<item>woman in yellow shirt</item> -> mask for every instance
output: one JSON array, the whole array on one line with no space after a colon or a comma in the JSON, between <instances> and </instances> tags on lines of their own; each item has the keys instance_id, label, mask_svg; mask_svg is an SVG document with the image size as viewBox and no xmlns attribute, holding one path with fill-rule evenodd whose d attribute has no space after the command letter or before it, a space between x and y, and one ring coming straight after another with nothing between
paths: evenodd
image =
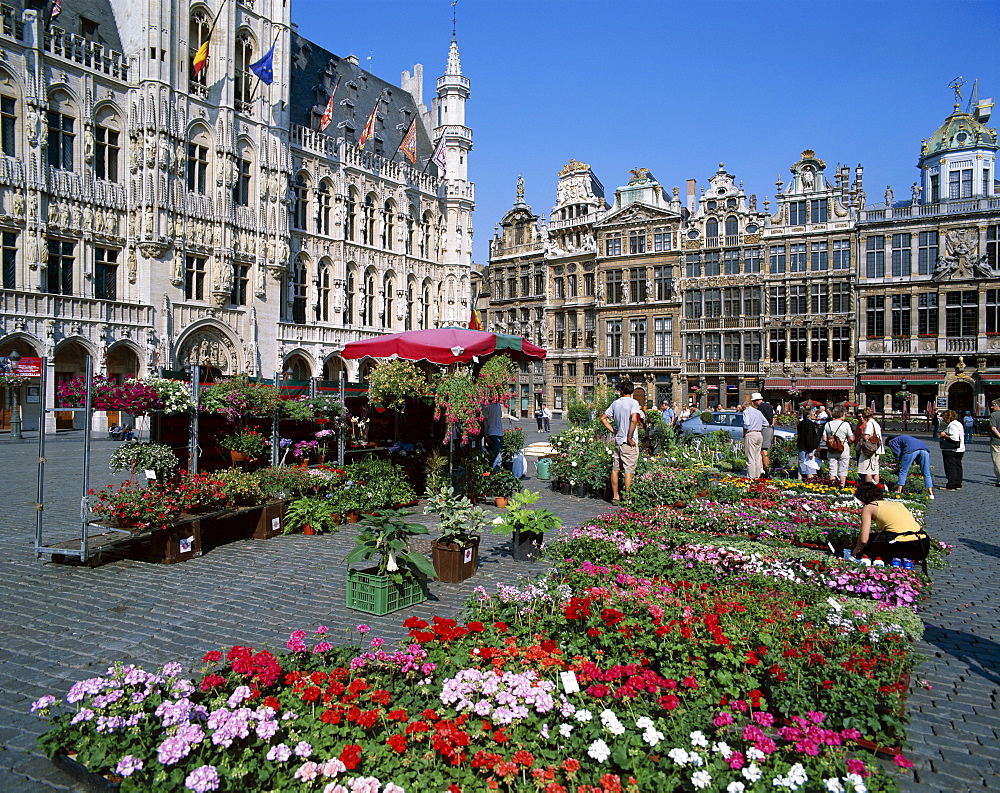
<instances>
[{"instance_id":1,"label":"woman in yellow shirt","mask_svg":"<svg viewBox=\"0 0 1000 793\"><path fill-rule=\"evenodd\" d=\"M884 499L886 494L882 488L872 482L862 482L857 489L854 496L864 504L861 515L861 530L853 552L855 557L859 557L864 553L873 559L877 557L886 562L895 557L924 561L929 550L930 539L903 503ZM875 530L871 530L874 522Z\"/></svg>"}]
</instances>

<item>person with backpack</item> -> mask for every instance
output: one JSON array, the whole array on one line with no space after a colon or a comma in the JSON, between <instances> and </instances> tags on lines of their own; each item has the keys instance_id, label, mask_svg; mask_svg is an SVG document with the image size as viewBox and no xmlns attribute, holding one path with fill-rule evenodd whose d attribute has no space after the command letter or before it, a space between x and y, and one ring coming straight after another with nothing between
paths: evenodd
<instances>
[{"instance_id":1,"label":"person with backpack","mask_svg":"<svg viewBox=\"0 0 1000 793\"><path fill-rule=\"evenodd\" d=\"M851 457L849 444L854 441L854 435L850 424L842 419L846 409L841 406L835 406L831 413L831 418L825 425L819 446L816 450L817 456L824 445L828 453L827 458L830 470L831 479L839 480L840 486L845 488L850 465Z\"/></svg>"},{"instance_id":2,"label":"person with backpack","mask_svg":"<svg viewBox=\"0 0 1000 793\"><path fill-rule=\"evenodd\" d=\"M600 420L606 429L614 434L614 448L610 478L612 490L612 504L616 506L620 504L621 495L631 487L632 479L638 462L639 452L637 437L637 429L641 414L641 406L632 396L634 386L630 380L621 380L616 387L620 395L601 416ZM619 471L622 471L623 486L620 491Z\"/></svg>"},{"instance_id":3,"label":"person with backpack","mask_svg":"<svg viewBox=\"0 0 1000 793\"><path fill-rule=\"evenodd\" d=\"M882 439L882 429L875 418L875 411L869 407L865 407L861 412L861 422L856 433L858 458L858 476L864 476L864 480L878 484L880 480L880 460L885 451Z\"/></svg>"}]
</instances>

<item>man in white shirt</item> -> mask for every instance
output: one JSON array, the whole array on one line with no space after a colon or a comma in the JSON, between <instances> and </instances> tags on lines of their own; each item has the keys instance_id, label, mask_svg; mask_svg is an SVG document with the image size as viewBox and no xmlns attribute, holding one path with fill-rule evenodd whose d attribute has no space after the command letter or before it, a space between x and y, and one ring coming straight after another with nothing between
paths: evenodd
<instances>
[{"instance_id":1,"label":"man in white shirt","mask_svg":"<svg viewBox=\"0 0 1000 793\"><path fill-rule=\"evenodd\" d=\"M630 488L638 460L637 428L641 413L641 406L631 395L634 390L633 384L627 379L618 383L617 389L620 395L607 409L601 417L602 424L614 434L615 450L613 456L611 476L612 504L620 505L619 470L624 472L624 491Z\"/></svg>"},{"instance_id":2,"label":"man in white shirt","mask_svg":"<svg viewBox=\"0 0 1000 793\"><path fill-rule=\"evenodd\" d=\"M742 415L744 430L744 450L746 455L748 471L747 476L752 479L760 478L763 469L762 462L763 430L769 423L758 407L763 400L761 393L754 392L751 396L749 405L745 405Z\"/></svg>"}]
</instances>

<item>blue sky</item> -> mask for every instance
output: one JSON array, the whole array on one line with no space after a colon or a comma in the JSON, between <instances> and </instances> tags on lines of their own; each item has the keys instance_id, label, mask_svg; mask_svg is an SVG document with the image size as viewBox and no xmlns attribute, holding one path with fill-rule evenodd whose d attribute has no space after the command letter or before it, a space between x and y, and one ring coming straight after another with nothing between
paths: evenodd
<instances>
[{"instance_id":1,"label":"blue sky","mask_svg":"<svg viewBox=\"0 0 1000 793\"><path fill-rule=\"evenodd\" d=\"M466 119L475 136L469 176L477 185L474 261L485 264L494 226L514 201L517 175L524 175L526 200L539 215L551 212L558 172L572 157L592 165L610 200L632 168L647 167L666 189L695 177L700 189L721 163L761 199L773 195L778 174L787 182L788 168L804 149L814 149L831 171L837 163L862 164L868 201L878 201L890 183L898 199L909 194L922 138L929 137L951 111L953 95L947 84L960 75L966 79L965 100L978 77L980 98L1000 96L1000 61L996 49L1000 4L994 0L843 0L833 3L637 0L459 0L457 30L463 70L473 86ZM354 54L377 76L398 83L400 71L425 64L425 101L429 104L436 78L444 72L451 31L451 0L292 0L292 16L301 34L341 55ZM1000 125L1000 106L989 125Z\"/></svg>"}]
</instances>

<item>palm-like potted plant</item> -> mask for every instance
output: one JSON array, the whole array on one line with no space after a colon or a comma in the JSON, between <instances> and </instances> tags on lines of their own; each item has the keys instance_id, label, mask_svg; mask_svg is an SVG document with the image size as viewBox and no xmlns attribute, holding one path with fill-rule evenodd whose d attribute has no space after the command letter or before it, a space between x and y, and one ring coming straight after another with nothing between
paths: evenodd
<instances>
[{"instance_id":1,"label":"palm-like potted plant","mask_svg":"<svg viewBox=\"0 0 1000 793\"><path fill-rule=\"evenodd\" d=\"M314 495L312 496L303 496L290 502L286 508L283 529L283 533L288 534L300 531L307 535L311 535L328 531L335 531L341 519L336 501L325 495Z\"/></svg>"},{"instance_id":2,"label":"palm-like potted plant","mask_svg":"<svg viewBox=\"0 0 1000 793\"><path fill-rule=\"evenodd\" d=\"M506 512L494 519L494 533L504 534L511 537L514 560L526 561L538 558L541 553L544 532L556 530L562 525L559 517L547 509L530 507L541 498L539 493L522 489L511 497Z\"/></svg>"},{"instance_id":3,"label":"palm-like potted plant","mask_svg":"<svg viewBox=\"0 0 1000 793\"><path fill-rule=\"evenodd\" d=\"M414 536L428 534L427 526L406 522L408 512L401 510L384 510L381 514L367 516L361 524L362 529L356 538L355 546L345 559L348 564L379 557L375 567L362 570L348 569L346 607L380 616L425 601L427 596L426 582L435 572L431 562L422 554L410 549L410 541Z\"/></svg>"},{"instance_id":4,"label":"palm-like potted plant","mask_svg":"<svg viewBox=\"0 0 1000 793\"><path fill-rule=\"evenodd\" d=\"M487 524L489 513L465 497L456 495L451 487L444 486L431 493L423 514L435 514L440 517L439 536L432 544L432 559L438 581L449 583L457 583L472 576L478 565L479 532Z\"/></svg>"}]
</instances>

